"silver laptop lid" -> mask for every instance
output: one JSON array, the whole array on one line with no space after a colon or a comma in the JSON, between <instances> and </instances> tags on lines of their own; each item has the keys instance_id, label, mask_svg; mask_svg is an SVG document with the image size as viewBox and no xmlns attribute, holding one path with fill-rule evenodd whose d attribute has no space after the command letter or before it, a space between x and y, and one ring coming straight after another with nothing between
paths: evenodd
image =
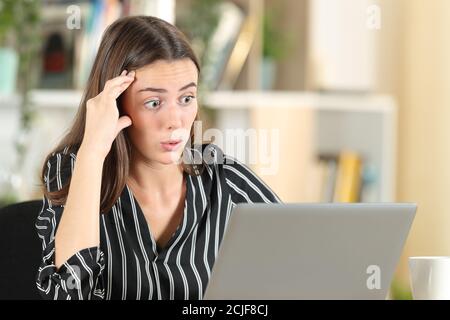
<instances>
[{"instance_id":1,"label":"silver laptop lid","mask_svg":"<svg viewBox=\"0 0 450 320\"><path fill-rule=\"evenodd\" d=\"M388 292L394 271L416 212L416 205L395 203L375 204L340 204L336 203L322 204L238 204L233 211L214 266L204 299L385 299Z\"/></svg>"}]
</instances>

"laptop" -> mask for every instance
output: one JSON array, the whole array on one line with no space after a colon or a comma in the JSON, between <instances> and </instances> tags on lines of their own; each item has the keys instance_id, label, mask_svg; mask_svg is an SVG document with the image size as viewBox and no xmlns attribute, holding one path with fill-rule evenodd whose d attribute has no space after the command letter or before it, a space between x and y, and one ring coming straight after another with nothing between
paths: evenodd
<instances>
[{"instance_id":1,"label":"laptop","mask_svg":"<svg viewBox=\"0 0 450 320\"><path fill-rule=\"evenodd\" d=\"M338 203L318 204L245 204L237 204L230 217L203 299L208 300L224 299L231 300L246 299L250 300L307 299L371 299L386 299L388 294L393 275L416 212L417 204L401 203L364 203L342 204Z\"/></svg>"}]
</instances>

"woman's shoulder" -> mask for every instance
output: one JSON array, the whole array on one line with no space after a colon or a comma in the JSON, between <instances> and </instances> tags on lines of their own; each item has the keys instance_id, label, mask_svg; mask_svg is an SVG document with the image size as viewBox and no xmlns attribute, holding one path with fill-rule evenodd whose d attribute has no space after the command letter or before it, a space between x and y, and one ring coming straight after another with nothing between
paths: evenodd
<instances>
[{"instance_id":1,"label":"woman's shoulder","mask_svg":"<svg viewBox=\"0 0 450 320\"><path fill-rule=\"evenodd\" d=\"M202 147L204 159L208 166L214 166L213 170L218 170L223 173L223 176L230 182L238 185L243 184L248 184L252 185L254 184L266 187L266 185L258 175L252 168L251 164L245 162L238 159L238 158L223 151L218 145L212 143L210 144L203 144Z\"/></svg>"},{"instance_id":2,"label":"woman's shoulder","mask_svg":"<svg viewBox=\"0 0 450 320\"><path fill-rule=\"evenodd\" d=\"M44 181L47 185L47 189L52 191L59 190L70 180L76 159L76 155L78 148L74 147L66 146L65 147L56 149L47 155L46 161L44 169Z\"/></svg>"},{"instance_id":3,"label":"woman's shoulder","mask_svg":"<svg viewBox=\"0 0 450 320\"><path fill-rule=\"evenodd\" d=\"M66 166L71 160L75 161L76 160L77 148L68 146L64 146L66 147L56 149L47 155L47 166L60 166L64 163Z\"/></svg>"}]
</instances>

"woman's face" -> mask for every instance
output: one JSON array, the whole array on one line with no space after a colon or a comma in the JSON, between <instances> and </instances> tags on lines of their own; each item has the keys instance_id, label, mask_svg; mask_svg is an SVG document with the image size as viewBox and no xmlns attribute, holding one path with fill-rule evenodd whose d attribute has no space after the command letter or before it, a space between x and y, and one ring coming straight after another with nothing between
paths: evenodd
<instances>
[{"instance_id":1,"label":"woman's face","mask_svg":"<svg viewBox=\"0 0 450 320\"><path fill-rule=\"evenodd\" d=\"M197 94L198 71L194 63L189 58L172 62L160 60L136 70L135 80L123 94L121 99L123 112L131 118L133 124L126 129L133 146L147 161L169 164L176 162L180 157L189 138L190 131L198 111ZM165 144L170 140L182 140L176 145Z\"/></svg>"}]
</instances>

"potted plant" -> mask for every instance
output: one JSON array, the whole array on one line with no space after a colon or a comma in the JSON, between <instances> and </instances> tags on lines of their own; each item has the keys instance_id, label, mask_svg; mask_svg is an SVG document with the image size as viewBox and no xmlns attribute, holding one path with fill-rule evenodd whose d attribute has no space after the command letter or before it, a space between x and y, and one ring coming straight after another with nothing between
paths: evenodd
<instances>
[{"instance_id":1,"label":"potted plant","mask_svg":"<svg viewBox=\"0 0 450 320\"><path fill-rule=\"evenodd\" d=\"M276 26L276 22L280 20L280 7L276 6L264 11L263 20L263 47L261 73L261 82L260 86L262 90L269 90L273 88L276 75L276 62L284 58L288 50L288 45L289 45L287 36Z\"/></svg>"},{"instance_id":2,"label":"potted plant","mask_svg":"<svg viewBox=\"0 0 450 320\"><path fill-rule=\"evenodd\" d=\"M14 10L16 5L14 0L4 0L0 2L0 70L3 70L0 73L0 94L8 95L14 93L16 86L16 82L18 70L18 54L14 48L12 39L13 37L12 32L14 29L15 23Z\"/></svg>"},{"instance_id":3,"label":"potted plant","mask_svg":"<svg viewBox=\"0 0 450 320\"><path fill-rule=\"evenodd\" d=\"M41 0L1 0L0 6L0 94L10 95L15 93L19 98L19 115L18 124L19 130L13 143L16 150L16 155L13 168L9 168L9 173L5 178L3 173L2 178L6 182L0 192L0 204L5 205L19 199L21 175L27 148L28 135L30 131L33 118L33 114L28 96L30 89L34 87L37 78L36 69L36 58L39 53L41 41L40 28L40 14Z\"/></svg>"}]
</instances>

